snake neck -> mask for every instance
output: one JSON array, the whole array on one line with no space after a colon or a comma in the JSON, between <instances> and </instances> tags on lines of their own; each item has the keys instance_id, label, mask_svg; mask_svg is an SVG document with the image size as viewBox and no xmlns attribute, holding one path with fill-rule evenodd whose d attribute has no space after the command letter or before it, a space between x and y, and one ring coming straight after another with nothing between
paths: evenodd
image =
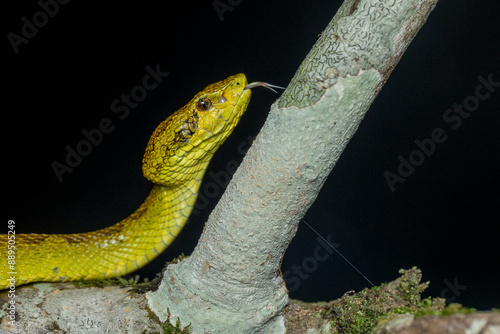
<instances>
[{"instance_id":1,"label":"snake neck","mask_svg":"<svg viewBox=\"0 0 500 334\"><path fill-rule=\"evenodd\" d=\"M19 235L18 259L16 263L16 285L40 281L65 281L99 279L104 279L121 276L132 272L142 267L151 261L164 251L173 241L186 223L195 203L204 172L202 169L196 176L182 184L173 186L154 185L150 193L144 202L132 215L116 224L103 229L87 233L55 235L39 234L29 234ZM7 282L2 278L0 282L0 289L5 288ZM0 269L7 266L0 263Z\"/></svg>"},{"instance_id":2,"label":"snake neck","mask_svg":"<svg viewBox=\"0 0 500 334\"><path fill-rule=\"evenodd\" d=\"M96 231L100 236L107 235L107 238L101 239L106 243L120 246L113 250L122 254L134 249L135 256L129 257L132 263L125 266L124 271L118 270L117 274L122 275L140 268L151 261L165 250L174 240L185 225L194 207L204 172L182 185L170 186L165 186L154 184L150 193L144 202L132 215L118 223L102 230Z\"/></svg>"},{"instance_id":3,"label":"snake neck","mask_svg":"<svg viewBox=\"0 0 500 334\"><path fill-rule=\"evenodd\" d=\"M117 224L103 230L124 239L128 237L137 238L141 235L146 236L155 236L158 243L165 245L165 248L170 245L186 223L195 203L201 183L202 175L185 184L176 186L165 186L154 184L150 193L142 205L130 216ZM157 249L160 252L164 249ZM161 245L155 248L161 248ZM117 233L113 233L116 229Z\"/></svg>"}]
</instances>

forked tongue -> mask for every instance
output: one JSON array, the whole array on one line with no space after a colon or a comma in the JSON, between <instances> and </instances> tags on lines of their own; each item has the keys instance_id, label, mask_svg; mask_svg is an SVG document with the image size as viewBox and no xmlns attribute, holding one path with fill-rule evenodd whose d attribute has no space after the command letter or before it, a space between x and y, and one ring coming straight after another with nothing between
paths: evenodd
<instances>
[{"instance_id":1,"label":"forked tongue","mask_svg":"<svg viewBox=\"0 0 500 334\"><path fill-rule=\"evenodd\" d=\"M253 82L251 83L246 85L243 90L249 89L260 86L267 88L276 93L278 93L277 91L272 88L282 89L286 89L287 88L275 85L274 85L264 82Z\"/></svg>"}]
</instances>

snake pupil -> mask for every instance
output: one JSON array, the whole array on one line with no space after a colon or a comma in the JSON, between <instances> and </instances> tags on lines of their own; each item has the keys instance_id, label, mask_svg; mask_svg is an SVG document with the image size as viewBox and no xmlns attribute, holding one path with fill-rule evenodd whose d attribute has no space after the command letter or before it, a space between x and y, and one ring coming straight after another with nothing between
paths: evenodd
<instances>
[{"instance_id":1,"label":"snake pupil","mask_svg":"<svg viewBox=\"0 0 500 334\"><path fill-rule=\"evenodd\" d=\"M196 105L197 109L201 111L205 111L211 108L212 104L211 100L207 98L203 98L199 99Z\"/></svg>"}]
</instances>

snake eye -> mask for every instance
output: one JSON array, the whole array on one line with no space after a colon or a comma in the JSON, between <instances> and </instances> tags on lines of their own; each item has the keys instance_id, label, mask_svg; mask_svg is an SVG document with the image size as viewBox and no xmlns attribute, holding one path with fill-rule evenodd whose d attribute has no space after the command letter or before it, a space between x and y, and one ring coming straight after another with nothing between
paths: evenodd
<instances>
[{"instance_id":1,"label":"snake eye","mask_svg":"<svg viewBox=\"0 0 500 334\"><path fill-rule=\"evenodd\" d=\"M196 104L197 109L201 111L206 111L210 109L212 105L212 103L210 99L206 98L200 98Z\"/></svg>"}]
</instances>

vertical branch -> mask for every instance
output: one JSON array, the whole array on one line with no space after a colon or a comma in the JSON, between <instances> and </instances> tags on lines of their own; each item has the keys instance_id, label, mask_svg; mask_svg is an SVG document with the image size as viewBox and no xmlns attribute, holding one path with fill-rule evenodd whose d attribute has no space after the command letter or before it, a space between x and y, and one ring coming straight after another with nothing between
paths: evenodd
<instances>
[{"instance_id":1,"label":"vertical branch","mask_svg":"<svg viewBox=\"0 0 500 334\"><path fill-rule=\"evenodd\" d=\"M279 272L281 258L296 232L299 222L316 198L324 182L358 127L369 107L408 46L436 4L437 0L380 1L376 0L346 0L304 61L281 98L272 107L267 121L210 217L200 240L191 257L180 263L168 267L158 290L147 295L150 308L162 320L167 319L167 308L185 324L191 323L195 332L218 332L247 333L260 331L283 333L285 329L281 311L288 302L287 290Z\"/></svg>"}]
</instances>

